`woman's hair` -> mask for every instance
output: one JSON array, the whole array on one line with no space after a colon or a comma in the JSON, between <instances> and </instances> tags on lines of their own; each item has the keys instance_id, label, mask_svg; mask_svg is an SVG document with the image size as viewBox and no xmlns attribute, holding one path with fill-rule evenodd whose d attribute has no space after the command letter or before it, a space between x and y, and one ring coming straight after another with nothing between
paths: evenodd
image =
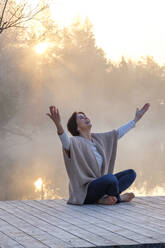
<instances>
[{"instance_id":1,"label":"woman's hair","mask_svg":"<svg viewBox=\"0 0 165 248\"><path fill-rule=\"evenodd\" d=\"M78 130L77 129L77 120L76 122L77 118L77 114L80 113L86 115L82 112L74 112L69 119L67 123L67 128L70 133L74 136L79 136L80 134Z\"/></svg>"}]
</instances>

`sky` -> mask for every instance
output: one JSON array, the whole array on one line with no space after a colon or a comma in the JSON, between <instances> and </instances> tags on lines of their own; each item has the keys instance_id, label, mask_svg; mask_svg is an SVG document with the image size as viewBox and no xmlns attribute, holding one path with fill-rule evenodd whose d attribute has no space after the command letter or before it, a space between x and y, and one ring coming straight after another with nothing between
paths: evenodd
<instances>
[{"instance_id":1,"label":"sky","mask_svg":"<svg viewBox=\"0 0 165 248\"><path fill-rule=\"evenodd\" d=\"M121 59L122 56L136 60L143 56L149 55L154 57L155 61L160 64L165 64L165 27L164 29L165 17L164 13L165 7L165 0L68 0L55 0L51 5L51 12L52 18L62 26L67 26L78 17L83 19L87 16L93 25L93 29L96 39L97 45L105 51L107 57L116 62Z\"/></svg>"},{"instance_id":2,"label":"sky","mask_svg":"<svg viewBox=\"0 0 165 248\"><path fill-rule=\"evenodd\" d=\"M134 91L127 91L128 87L132 87L127 78L116 77L114 86L115 98L107 98L107 95L113 96L113 90L111 90L111 84L102 84L96 83L96 91L89 87L83 86L84 77L80 78L78 85L72 74L66 74L59 76L45 68L44 70L45 74L41 82L40 74L35 77L42 85L50 79L47 85L48 92L45 92L45 87L37 94L39 85L35 83L34 92L27 101L27 107L23 104L19 113L15 116L16 124L20 122L25 118L24 122L28 121L34 123L33 114L29 113L29 104L33 105L34 110L39 114L42 124L48 121L38 110L38 101L40 101L40 110L44 109L47 111L49 104L59 105L65 124L69 116L69 112L77 106L81 111L82 108L90 114L96 125L96 130L108 130L113 127L114 128L126 123L129 118L133 118L135 102L138 100L137 107L142 107L141 102L144 99L151 101L152 110L145 118L135 130L121 141L116 168L120 170L133 167L139 174L136 186L136 194L148 194L165 195L164 164L164 158L163 154L165 147L164 138L163 117L164 106L163 84L160 89L152 88L148 91L148 86L150 82L150 76L144 83L144 91L140 92L139 88L137 87L138 83L142 84L141 79L135 77L136 87ZM142 56L151 55L161 64L165 62L165 55L164 46L165 42L164 15L165 0L87 0L52 0L51 11L52 18L62 26L67 26L78 17L84 18L88 17L92 24L98 46L102 47L108 57L116 61L120 60L122 55L128 58L137 59ZM32 178L36 175L36 179L46 174L47 177L54 178L52 183L57 183L60 189L60 194L64 196L66 190L67 176L62 163L62 157L58 156L61 150L59 142L54 135L54 127L50 122L50 128L42 130L42 125L40 131L32 127L32 132L29 127L26 128L32 138L30 142L15 136L8 145L7 140L5 150L11 157L11 162L16 164L19 172L17 180L22 178L22 172L18 167L30 168L30 172L26 171L27 179ZM44 53L50 44L42 43L37 44L36 49L37 53ZM69 96L63 89L64 85L68 85L69 80ZM20 72L16 68L11 75L19 76ZM93 83L98 82L97 75L92 76ZM88 101L84 102L84 96L90 97L90 108ZM123 104L129 94L130 103ZM59 88L60 95L56 93L56 81ZM134 152L139 155L135 162ZM97 114L98 110L101 114L99 120ZM128 152L133 155L129 156L124 156ZM87 83L91 77L87 75ZM30 81L33 75L29 73ZM58 78L63 79L58 84ZM149 156L157 153L158 156ZM121 114L115 115L119 110ZM94 112L93 111L97 106L97 111ZM42 184L39 180L39 188ZM123 90L127 84L126 91ZM30 0L34 5L34 0ZM61 73L61 69L56 73ZM50 71L53 76L49 76ZM101 100L96 102L96 98ZM108 110L110 114L105 114ZM116 122L114 117L117 116ZM12 129L12 121L10 125Z\"/></svg>"}]
</instances>

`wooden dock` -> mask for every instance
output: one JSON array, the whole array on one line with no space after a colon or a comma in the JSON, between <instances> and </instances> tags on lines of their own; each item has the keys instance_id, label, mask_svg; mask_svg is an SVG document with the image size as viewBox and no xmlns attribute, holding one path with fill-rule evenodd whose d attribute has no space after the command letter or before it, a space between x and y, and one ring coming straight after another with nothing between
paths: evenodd
<instances>
[{"instance_id":1,"label":"wooden dock","mask_svg":"<svg viewBox=\"0 0 165 248\"><path fill-rule=\"evenodd\" d=\"M9 201L0 201L0 248L7 248L23 247L32 248L40 248L57 247L57 248L74 247L130 247L128 246L139 247L165 247L165 196L158 196L154 197L137 197L130 203L121 203L113 206L93 205L84 205L82 206L68 205L65 199L58 200ZM146 246L141 244L151 244Z\"/></svg>"}]
</instances>

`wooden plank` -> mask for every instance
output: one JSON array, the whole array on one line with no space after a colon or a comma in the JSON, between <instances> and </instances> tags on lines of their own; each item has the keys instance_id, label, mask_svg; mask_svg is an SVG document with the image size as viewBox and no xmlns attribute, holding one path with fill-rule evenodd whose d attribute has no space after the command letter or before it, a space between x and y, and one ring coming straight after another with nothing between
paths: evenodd
<instances>
[{"instance_id":1,"label":"wooden plank","mask_svg":"<svg viewBox=\"0 0 165 248\"><path fill-rule=\"evenodd\" d=\"M131 202L133 203L128 203L120 204L120 208L126 209L130 211L131 212L136 212L138 215L138 213L147 217L145 218L152 218L154 221L154 219L160 222L160 224L164 225L165 222L164 219L165 214L164 211L160 211L159 209L151 208L149 206L145 205L140 205L142 204L135 202Z\"/></svg>"},{"instance_id":2,"label":"wooden plank","mask_svg":"<svg viewBox=\"0 0 165 248\"><path fill-rule=\"evenodd\" d=\"M139 205L132 203L126 203L122 204L121 202L120 206L120 210L121 209L125 212L126 210L126 214L133 216L136 215L136 220L144 223L149 222L151 224L156 224L161 227L165 227L165 221L161 219L161 216L156 214L159 212L157 211L155 216L155 212L146 207L142 207Z\"/></svg>"},{"instance_id":3,"label":"wooden plank","mask_svg":"<svg viewBox=\"0 0 165 248\"><path fill-rule=\"evenodd\" d=\"M59 245L62 247L68 247L75 246L79 247L84 246L89 246L93 244L91 242L87 242L67 232L52 224L52 218L51 216L46 215L45 221L41 220L44 219L39 217L43 215L39 211L35 211L37 212L36 217L34 215L31 210L27 211L27 207L24 203L23 206L22 211L18 208L19 202L13 203L15 202L12 202L13 206L11 204L7 206L7 202L6 202L3 207L4 210L8 209L7 210L8 214L10 214L18 219L17 221L18 223L18 220L26 220L26 225L24 222L22 227L25 231L29 231L24 229L27 224L28 228L30 223L31 227L31 231L33 236L35 235L36 236L37 234L37 238L42 237L45 232L46 234L46 239L43 241L47 243L47 241L51 240L55 243L53 244ZM51 222L50 221L47 220L51 218ZM68 230L69 229L69 225L67 225ZM1 205L1 209L2 209L2 203ZM37 231L39 233L36 233L36 229ZM49 222L51 223L51 224L50 226Z\"/></svg>"},{"instance_id":4,"label":"wooden plank","mask_svg":"<svg viewBox=\"0 0 165 248\"><path fill-rule=\"evenodd\" d=\"M154 212L149 210L151 209L146 208L142 209L140 207L139 211L135 211L137 210L137 205L127 204L123 203L122 202L118 208L114 210L116 212L114 213L122 214L124 210L124 213L125 215L131 217L131 218L135 218L136 215L136 222L141 223L146 223L146 221L151 220L149 221L156 220L153 222L157 221L157 223L161 220L163 227L165 223L162 218L162 214L158 214L159 212L160 211ZM163 211L163 216L164 218L165 214Z\"/></svg>"},{"instance_id":5,"label":"wooden plank","mask_svg":"<svg viewBox=\"0 0 165 248\"><path fill-rule=\"evenodd\" d=\"M55 247L59 248L74 247L85 247L106 246L121 245L144 244L148 243L157 244L161 242L165 244L165 197L137 197L130 203L121 203L113 206L99 205L85 205L79 206L66 204L66 200L53 200L31 201L14 201L0 202L0 247L5 245L8 238L9 246L6 247L25 247L29 248L33 247L38 248Z\"/></svg>"},{"instance_id":6,"label":"wooden plank","mask_svg":"<svg viewBox=\"0 0 165 248\"><path fill-rule=\"evenodd\" d=\"M87 207L87 205L79 207L75 206L74 206L68 205L70 206L65 206L66 209L64 211L66 212L68 208L68 207L76 209L73 211L78 210L81 208L80 212L81 211L82 213L82 209L83 211L85 206L85 208L87 211L86 211L84 216L82 217L87 219L84 220L88 222L88 217L90 216L89 213L90 213L89 209L86 209ZM114 222L112 218L110 218L110 222L108 222L109 226L112 222L116 224L116 219ZM134 238L133 242L135 243L139 243L139 239L137 239L135 240ZM121 222L118 227L118 229L122 229L121 228L123 229L123 226L121 226ZM104 219L104 222L105 222L105 215L103 215L103 218L101 215L101 219ZM149 242L154 241L150 239L146 237L146 238L148 241ZM100 225L101 228L105 228L105 224L103 223L101 227ZM120 238L120 235L118 230L118 238ZM129 236L126 236L128 237L124 237L131 240ZM57 206L52 205L54 206L51 207L55 207L57 210ZM58 208L58 211L61 211L61 208ZM95 219L98 217L98 214L96 218L96 216L94 213ZM107 206L110 207L115 207L113 206ZM106 222L107 220L107 215L106 217ZM50 201L49 201L50 203L52 202ZM93 215L93 210L92 213ZM132 231L132 226L131 229ZM95 207L97 207L96 205ZM157 240L156 242L158 242ZM96 227L96 224L95 225Z\"/></svg>"},{"instance_id":7,"label":"wooden plank","mask_svg":"<svg viewBox=\"0 0 165 248\"><path fill-rule=\"evenodd\" d=\"M142 230L144 231L141 233L148 235L149 233L153 237L159 238L159 240L163 240L159 237L159 234L164 235L165 230L164 226L156 226L156 229L154 225L158 223L155 221L151 223L151 225L150 226L151 219L148 219L144 214L143 216L141 212L141 215L136 213L132 213L130 208L129 207L128 205L127 209L128 210L124 209L121 211L120 209L123 204L124 207L125 203L121 203L117 209L117 211L114 210L115 213L116 211L116 214L122 218L123 218L123 222L125 218L126 222L127 220L128 226L132 227L134 226L130 225L130 222L135 223L136 221L136 228L133 229L137 231L137 227L140 227L141 231ZM103 208L107 208L108 207L102 206ZM124 219L123 217L123 213L124 215ZM114 214L113 214L114 216L116 215ZM147 226L146 224L147 222ZM155 231L155 235L154 233ZM128 222L129 220L129 223Z\"/></svg>"},{"instance_id":8,"label":"wooden plank","mask_svg":"<svg viewBox=\"0 0 165 248\"><path fill-rule=\"evenodd\" d=\"M134 202L139 203L142 205L145 205L145 207L147 203L147 207L153 209L153 210L155 213L158 209L160 214L162 214L160 213L164 214L165 203L160 200L160 198L154 197L156 198L152 197L153 198L149 197L151 198L148 197L147 199L145 198L135 198Z\"/></svg>"},{"instance_id":9,"label":"wooden plank","mask_svg":"<svg viewBox=\"0 0 165 248\"><path fill-rule=\"evenodd\" d=\"M140 234L142 233L141 228L143 231L143 235L146 235L146 239L148 236L150 240L150 242L154 240L152 239L155 239L155 242L161 241L162 239L162 234L164 237L164 231L161 233L155 232L155 229L147 228L145 224L145 226L138 225L137 221L135 228L133 224L136 218L136 216L133 216L133 218L128 218L128 216L125 217L125 212L123 217L123 212L120 216L118 213L116 215L115 210L116 206L117 206L117 210L120 205L119 203L118 207L117 205L114 206L110 206L96 205L99 207L97 208L93 205L86 205L87 208L98 211L97 212L97 213L101 211L97 209L99 208L104 208L104 214L106 211L106 221L107 221L109 216L111 216L111 221L115 221L113 223L120 225L120 227L122 227L125 229L134 230L134 232L136 232ZM56 201L56 203L59 202L61 205L62 201L57 201ZM113 209L113 214L110 210L109 212L110 208ZM121 220L123 220L123 224L122 222ZM64 202L63 204L65 204ZM107 211L108 209L108 213ZM74 209L74 206L73 207ZM98 217L98 214L97 215ZM104 217L105 219L105 216ZM149 240L148 241L149 243Z\"/></svg>"},{"instance_id":10,"label":"wooden plank","mask_svg":"<svg viewBox=\"0 0 165 248\"><path fill-rule=\"evenodd\" d=\"M165 242L165 238L164 231L162 233L161 231L154 228L151 228L145 224L140 223L136 222L136 225L134 224L136 220L136 216L134 216L134 219L129 217L129 216L124 213L124 215L122 214L112 212L114 213L110 213L108 207L108 206L99 206L99 208L104 208L104 211L107 215L112 216L113 216L114 220L116 219L117 221L122 220L123 222L123 224L122 224L124 228L128 228L137 232L138 233L142 233L147 236L158 241L162 241L163 239ZM92 209L93 209L93 206L86 206L88 207ZM96 212L96 209L95 210Z\"/></svg>"},{"instance_id":11,"label":"wooden plank","mask_svg":"<svg viewBox=\"0 0 165 248\"><path fill-rule=\"evenodd\" d=\"M27 222L23 221L19 218L17 218L12 214L5 212L7 211L2 211L2 208L0 211L0 215L1 221L3 217L3 220L11 227L15 227L17 231L16 230L16 235L18 232L19 239L21 236L23 240L28 240L28 246L30 242L31 243L34 243L36 246L37 247L54 247L54 244L59 245L59 244L63 247L67 247L70 245L67 245L63 242L59 240L58 240L48 233L46 232L44 232L38 228L34 227L33 225L29 225ZM50 241L53 242L53 246L52 245L50 246ZM21 241L20 243L22 244ZM3 228L4 230L4 227ZM37 242L34 242L35 241ZM37 245L38 243L38 246Z\"/></svg>"},{"instance_id":12,"label":"wooden plank","mask_svg":"<svg viewBox=\"0 0 165 248\"><path fill-rule=\"evenodd\" d=\"M32 237L25 233L19 230L19 228L14 227L16 226L11 225L5 221L4 222L1 218L0 220L0 232L4 233L11 239L12 239L21 245L27 247L31 248L32 246L38 248L45 248L49 247L45 245L41 242Z\"/></svg>"},{"instance_id":13,"label":"wooden plank","mask_svg":"<svg viewBox=\"0 0 165 248\"><path fill-rule=\"evenodd\" d=\"M150 217L147 217L143 214L142 213L140 217L140 215L138 212L138 216L136 212L134 212L130 211L124 208L123 209L124 215L128 215L133 217L132 218L134 217L134 221L140 225L143 225L141 226L146 227L146 225L148 229L155 230L156 228L157 233L159 233L163 235L165 232L165 223L160 224L160 220L158 220L149 216ZM124 212L127 211L127 213Z\"/></svg>"},{"instance_id":14,"label":"wooden plank","mask_svg":"<svg viewBox=\"0 0 165 248\"><path fill-rule=\"evenodd\" d=\"M81 213L82 209L82 206L66 206L65 204L65 209L61 210L61 206L54 205L57 203L53 203L53 209L54 207L57 211L57 206L58 208L58 213L60 212L63 214L59 216L62 216L67 213L67 218L70 217L73 219L75 217L75 213L77 212L70 210L68 212L68 207L72 207L77 209L79 208L80 210L77 215L77 219L79 219L79 224L82 228L84 225L84 229L86 227L91 232L92 229L92 232L98 233L107 238L107 234L108 234L106 231L108 230L109 233L109 238L112 240L116 241L116 239L119 244L122 242L124 243L122 244L133 244L136 242L119 234L116 234L115 230L116 226L114 224L112 227L111 223L107 223L109 224L109 228L107 229L104 227L104 223L100 224L101 223L97 224L96 221L96 217L93 217L89 215L85 215ZM37 201L35 202L41 204L41 202ZM43 209L43 200L41 208ZM118 230L121 227L117 227ZM93 218L92 220L91 222L91 218ZM85 206L83 206L83 207L87 207ZM87 224L88 222L88 226ZM94 227L93 225L94 223ZM100 223L100 220L99 221ZM112 232L109 232L110 231Z\"/></svg>"},{"instance_id":15,"label":"wooden plank","mask_svg":"<svg viewBox=\"0 0 165 248\"><path fill-rule=\"evenodd\" d=\"M65 230L70 232L72 233L81 239L83 239L91 242L92 245L105 245L109 244L109 243L113 245L118 244L115 237L113 236L109 238L109 232L104 233L101 229L99 231L103 233L100 234L93 224L90 228L86 223L87 222L83 220L83 222L74 216L71 216L64 214L61 216L58 211L55 212L50 209L46 208L48 207L38 205L35 201L28 201L27 204L26 209L29 207L28 211L32 212L32 210L34 215L34 210L36 211L35 216L37 216L38 209L42 211L42 215L40 215L40 217L50 223L56 223L56 219L57 220L61 219L64 223L65 222L69 223L69 229L64 226L60 226L61 228L65 228ZM50 216L46 215L48 211ZM125 241L124 237L123 239L123 243ZM23 202L22 202L18 204L23 204ZM23 207L25 210L25 204ZM113 243L112 239L115 240ZM92 227L92 232L91 230Z\"/></svg>"},{"instance_id":16,"label":"wooden plank","mask_svg":"<svg viewBox=\"0 0 165 248\"><path fill-rule=\"evenodd\" d=\"M11 238L5 234L4 233L0 232L0 247L3 248L24 248L24 246L20 244L13 239Z\"/></svg>"}]
</instances>

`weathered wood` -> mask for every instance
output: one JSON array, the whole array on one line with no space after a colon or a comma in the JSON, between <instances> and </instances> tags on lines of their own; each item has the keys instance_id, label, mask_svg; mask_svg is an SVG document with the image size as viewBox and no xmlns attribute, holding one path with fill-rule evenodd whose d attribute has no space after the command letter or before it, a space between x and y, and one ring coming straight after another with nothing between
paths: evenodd
<instances>
[{"instance_id":1,"label":"weathered wood","mask_svg":"<svg viewBox=\"0 0 165 248\"><path fill-rule=\"evenodd\" d=\"M124 212L119 214L115 212L119 207L122 204L118 205L118 208L115 207L117 206L104 206L100 205L96 207L97 206L92 205L88 205L85 207L89 209L86 212L87 216L88 214L92 215L96 215L95 211L97 211L97 217L103 218L105 223L106 222L110 220L111 223L115 223L116 226L117 224L120 228L127 230L127 229L133 233L134 234L135 231L136 235L133 235L135 237L134 240L134 242L136 237L136 241L138 243L144 242L144 239L148 242L154 243L152 242L158 242L158 239L156 238L160 238L161 240L159 233L155 232L152 230L148 230L148 228L144 228L143 226L139 226L137 222L136 221L136 225L134 224L136 216L132 217L134 218L128 218L130 217L126 216ZM104 208L104 212L99 209L100 208ZM113 207L113 211L109 211L111 207L112 209ZM75 208L75 206L72 206L72 208ZM130 239L130 236L127 236L127 238L129 237ZM119 236L119 232L118 230L118 234ZM63 201L59 202L62 203L62 202ZM140 236L138 235L139 233L140 235ZM124 217L123 214L123 213L124 213Z\"/></svg>"},{"instance_id":2,"label":"weathered wood","mask_svg":"<svg viewBox=\"0 0 165 248\"><path fill-rule=\"evenodd\" d=\"M56 221L53 216L50 215L46 213L44 214L38 210L36 211L35 209L29 208L24 203L21 212L19 207L16 205L22 205L22 203L20 202L10 202L10 205L6 206L8 203L6 202L1 208L3 207L3 210L7 209L7 212L11 214L13 216L17 217L18 221L22 220L26 220L25 221L23 228L30 224L32 228L33 232L33 236L35 236L35 231L37 230L42 237L43 233L44 230L45 234L45 242L50 241L48 240L53 240L54 244L59 245L61 246L59 247L71 247L73 242L74 245L81 246L88 246L92 244L93 243L88 243L77 237L73 235L70 235L70 233L62 230L61 228L58 228L59 223L56 224ZM69 227L67 224L67 229L69 229ZM9 221L11 221L9 216Z\"/></svg>"},{"instance_id":3,"label":"weathered wood","mask_svg":"<svg viewBox=\"0 0 165 248\"><path fill-rule=\"evenodd\" d=\"M101 246L114 247L114 245L134 245L150 243L155 246L159 243L165 243L165 197L157 196L159 197L137 197L130 203L121 203L113 206L101 205L85 205L79 206L66 204L66 199L58 200L24 201L12 201L0 202L0 247L17 247L40 248L55 247L59 248L74 247L90 247Z\"/></svg>"},{"instance_id":4,"label":"weathered wood","mask_svg":"<svg viewBox=\"0 0 165 248\"><path fill-rule=\"evenodd\" d=\"M20 248L25 247L19 244L19 243L12 239L8 236L5 234L1 232L0 233L0 245L4 245L0 247L13 248Z\"/></svg>"}]
</instances>

